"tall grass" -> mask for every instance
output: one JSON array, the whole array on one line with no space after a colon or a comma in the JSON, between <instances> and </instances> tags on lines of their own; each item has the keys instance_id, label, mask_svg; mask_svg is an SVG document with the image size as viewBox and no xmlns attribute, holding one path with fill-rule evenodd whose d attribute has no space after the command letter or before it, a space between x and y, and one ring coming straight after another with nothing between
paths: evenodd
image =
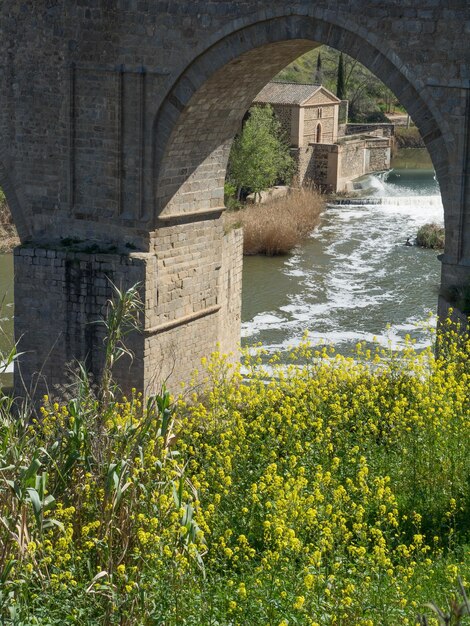
<instances>
[{"instance_id":1,"label":"tall grass","mask_svg":"<svg viewBox=\"0 0 470 626\"><path fill-rule=\"evenodd\" d=\"M270 256L287 254L307 236L318 225L320 214L325 204L321 195L313 188L293 189L286 197L261 204L248 205L238 211L226 213L226 218L228 225L242 225L244 232L244 255L262 254Z\"/></svg>"}]
</instances>

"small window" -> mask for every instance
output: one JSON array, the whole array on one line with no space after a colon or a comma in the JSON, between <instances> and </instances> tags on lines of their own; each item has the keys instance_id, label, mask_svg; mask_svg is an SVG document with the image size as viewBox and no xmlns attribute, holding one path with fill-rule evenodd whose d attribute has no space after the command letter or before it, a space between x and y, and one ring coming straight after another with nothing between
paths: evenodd
<instances>
[{"instance_id":1,"label":"small window","mask_svg":"<svg viewBox=\"0 0 470 626\"><path fill-rule=\"evenodd\" d=\"M317 118L320 119L322 118L322 109L321 107L317 109Z\"/></svg>"},{"instance_id":2,"label":"small window","mask_svg":"<svg viewBox=\"0 0 470 626\"><path fill-rule=\"evenodd\" d=\"M316 143L321 143L322 137L322 131L321 124L318 124L316 130Z\"/></svg>"}]
</instances>

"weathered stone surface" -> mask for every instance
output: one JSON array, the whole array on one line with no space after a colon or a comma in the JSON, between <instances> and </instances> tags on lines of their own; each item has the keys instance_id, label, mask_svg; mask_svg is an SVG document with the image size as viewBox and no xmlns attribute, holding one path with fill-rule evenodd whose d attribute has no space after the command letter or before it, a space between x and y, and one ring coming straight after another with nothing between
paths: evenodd
<instances>
[{"instance_id":1,"label":"weathered stone surface","mask_svg":"<svg viewBox=\"0 0 470 626\"><path fill-rule=\"evenodd\" d=\"M469 2L348 0L185 0L145 2L87 0L52 3L45 0L1 0L0 11L0 183L6 194L23 242L32 245L17 252L17 297L18 333L32 328L23 340L23 369L30 377L52 348L50 327L69 335L69 349L59 350L49 373L51 384L61 379L63 360L80 355L93 344L90 354L101 351L100 339L88 345L81 324L98 310L89 297L106 298L106 287L87 283L86 273L101 279L106 272L130 281L136 272L146 287L146 315L158 330L158 343L147 335L138 355L144 371L150 363L163 363L158 379L167 375L170 346L178 369L185 370L222 337L223 310L227 327L238 328L239 273L228 271L238 245L224 243L220 217L225 169L231 142L252 99L279 70L296 57L319 44L331 45L360 60L392 89L414 119L432 156L443 195L446 229L444 284L470 277L470 207L469 194L470 50L468 43L470 12ZM80 240L103 251L115 245L120 254L132 249L151 256L139 260L126 254L100 261L98 251L91 260L77 260L76 290L68 293L65 272L71 261L59 246L61 238ZM228 330L226 346L234 346L236 331ZM89 284L86 296L77 286ZM232 301L226 300L229 281Z\"/></svg>"}]
</instances>

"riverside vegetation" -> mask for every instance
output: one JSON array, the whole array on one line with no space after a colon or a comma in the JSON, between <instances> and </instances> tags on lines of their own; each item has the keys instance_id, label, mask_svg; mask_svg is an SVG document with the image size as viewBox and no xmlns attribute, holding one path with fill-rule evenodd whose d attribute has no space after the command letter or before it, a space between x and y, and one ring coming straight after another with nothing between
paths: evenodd
<instances>
[{"instance_id":1,"label":"riverside vegetation","mask_svg":"<svg viewBox=\"0 0 470 626\"><path fill-rule=\"evenodd\" d=\"M19 242L16 230L12 218L10 210L7 204L3 190L0 187L0 253L5 252L10 252Z\"/></svg>"},{"instance_id":2,"label":"riverside vegetation","mask_svg":"<svg viewBox=\"0 0 470 626\"><path fill-rule=\"evenodd\" d=\"M39 416L13 414L11 398L0 396L0 623L18 626L78 624L83 625L248 626L391 625L419 623L437 625L436 607L457 606L452 600L459 574L464 588L470 577L470 426L469 417L470 337L457 334L449 321L437 339L438 357L429 349L418 354L410 344L398 354L379 347L372 353L358 344L355 358L341 357L328 348L311 348L307 342L292 352L290 365L280 366L273 355L266 371L260 355L245 354L245 373L217 353L202 364L202 371L182 396L172 399L167 392L145 399L137 390L122 398L112 379L111 364L126 352L123 341L139 310L134 293L121 294L107 321L106 370L96 390L81 367L71 401L60 405L46 397ZM467 616L441 623L468 623Z\"/></svg>"},{"instance_id":3,"label":"riverside vegetation","mask_svg":"<svg viewBox=\"0 0 470 626\"><path fill-rule=\"evenodd\" d=\"M253 106L240 134L235 138L229 158L225 188L225 205L232 210L224 217L228 228L239 226L244 228L244 255L263 254L270 256L288 253L318 225L320 213L325 204L319 192L314 187L293 188L287 196L258 204L243 204L240 199L250 193L254 193L254 199L260 198L262 192L277 183L290 184L295 166L286 139L282 132L281 125L270 106Z\"/></svg>"},{"instance_id":4,"label":"riverside vegetation","mask_svg":"<svg viewBox=\"0 0 470 626\"><path fill-rule=\"evenodd\" d=\"M445 244L445 231L444 226L434 223L427 223L420 227L418 230L416 238L416 245L424 248L437 249L443 249Z\"/></svg>"},{"instance_id":5,"label":"riverside vegetation","mask_svg":"<svg viewBox=\"0 0 470 626\"><path fill-rule=\"evenodd\" d=\"M231 211L224 215L227 227L242 227L244 231L244 238L243 249L245 255L262 254L269 256L286 254L296 246L312 232L319 222L321 212L325 204L323 197L313 188L305 187L291 190L287 196L260 204L248 204L236 211Z\"/></svg>"}]
</instances>

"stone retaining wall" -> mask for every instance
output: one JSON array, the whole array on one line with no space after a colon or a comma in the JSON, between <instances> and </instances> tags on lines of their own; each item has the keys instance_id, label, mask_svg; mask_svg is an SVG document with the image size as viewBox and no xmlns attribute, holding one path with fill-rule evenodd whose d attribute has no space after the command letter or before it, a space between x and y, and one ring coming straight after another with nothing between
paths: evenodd
<instances>
[{"instance_id":1,"label":"stone retaining wall","mask_svg":"<svg viewBox=\"0 0 470 626\"><path fill-rule=\"evenodd\" d=\"M374 133L378 133L378 136L389 137L393 137L394 135L395 125L390 123L373 123L369 124L355 123L347 123L345 130L345 135L354 135Z\"/></svg>"},{"instance_id":2,"label":"stone retaining wall","mask_svg":"<svg viewBox=\"0 0 470 626\"><path fill-rule=\"evenodd\" d=\"M352 137L338 144L310 144L308 148L293 150L292 153L297 162L300 184L306 184L312 182L324 190L331 192L342 191L347 188L347 183L368 173L389 169L391 152L390 147L390 140L386 138L360 138L356 139Z\"/></svg>"}]
</instances>

